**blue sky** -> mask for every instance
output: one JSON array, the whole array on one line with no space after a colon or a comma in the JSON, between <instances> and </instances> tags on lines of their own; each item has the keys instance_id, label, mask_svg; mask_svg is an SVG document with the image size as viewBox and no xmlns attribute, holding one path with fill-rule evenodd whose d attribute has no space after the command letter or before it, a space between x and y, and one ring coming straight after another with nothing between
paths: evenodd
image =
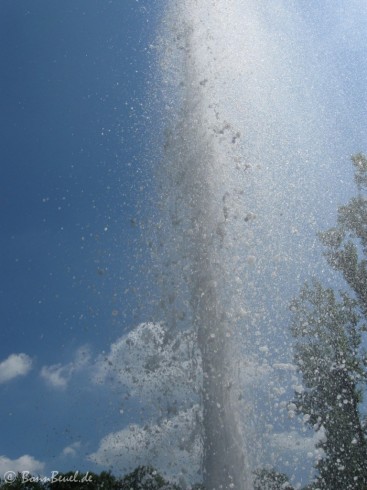
<instances>
[{"instance_id":1,"label":"blue sky","mask_svg":"<svg viewBox=\"0 0 367 490\"><path fill-rule=\"evenodd\" d=\"M99 470L110 467L119 473L119 447L111 453L112 435L118 431L122 444L134 446L126 426L147 418L140 397L151 400L153 412L161 402L153 380L139 392L120 363L129 356L131 342L139 343L129 331L137 325L139 338L161 345L161 329L142 322L162 319L155 316L155 285L149 280L148 251L140 230L152 213L152 167L159 152L152 144L159 121L159 102L152 101L150 91L154 83L154 39L162 1L138 0L31 0L0 0L1 113L0 216L0 297L1 319L0 340L0 474L7 470L27 470L47 474L53 470ZM320 221L325 216L332 222L336 213L336 205L346 200L353 188L348 160L350 153L366 150L367 65L366 8L362 0L329 0L321 8L318 2L302 0L298 5L306 52L312 51L312 70L323 107L323 116L334 130L333 137L325 146L330 152L326 159L336 158L327 185L333 200L320 210ZM167 438L164 432L158 442L162 454L173 459L176 454ZM178 375L181 390L176 399L185 401L185 382ZM177 416L174 423L185 430L185 424ZM167 355L159 350L163 366ZM144 371L144 366L137 363L134 369ZM196 442L190 451L197 456ZM120 385L122 379L128 388L123 390ZM125 464L135 465L133 458Z\"/></svg>"},{"instance_id":2,"label":"blue sky","mask_svg":"<svg viewBox=\"0 0 367 490\"><path fill-rule=\"evenodd\" d=\"M134 288L139 285L144 252L138 225L144 212L144 188L147 182L147 128L142 114L147 112L150 67L153 60L149 46L153 40L157 11L146 1L108 1L86 0L57 2L47 0L19 1L3 0L0 5L1 108L0 222L1 276L0 297L1 319L0 363L1 417L0 455L13 460L27 454L46 465L35 465L35 470L46 469L90 468L90 463L75 462L60 455L65 447L82 439L89 445L83 452L91 451L100 439L113 425L113 411L109 414L107 394L89 391L83 376L68 390L54 377L52 382L45 366L75 362L75 352L83 345L88 346L80 358L98 354L127 329L145 318L148 308L141 312Z\"/></svg>"}]
</instances>

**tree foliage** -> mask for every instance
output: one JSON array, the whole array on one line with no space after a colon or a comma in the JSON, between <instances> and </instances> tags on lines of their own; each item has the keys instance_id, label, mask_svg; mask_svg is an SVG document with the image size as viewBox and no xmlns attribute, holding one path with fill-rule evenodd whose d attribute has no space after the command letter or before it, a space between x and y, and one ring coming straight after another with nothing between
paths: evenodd
<instances>
[{"instance_id":1,"label":"tree foliage","mask_svg":"<svg viewBox=\"0 0 367 490\"><path fill-rule=\"evenodd\" d=\"M154 468L145 466L140 466L124 477L116 477L109 472L104 471L99 474L91 472L84 473L74 472L59 473L48 477L31 475L27 472L20 473L10 482L0 480L0 489L7 490L81 490L85 489L96 490L181 490L178 486L169 482L162 477Z\"/></svg>"},{"instance_id":2,"label":"tree foliage","mask_svg":"<svg viewBox=\"0 0 367 490\"><path fill-rule=\"evenodd\" d=\"M292 333L296 341L294 349L295 362L303 380L304 392L296 392L295 403L298 410L310 426L324 435L318 444L324 455L317 464L319 472L319 487L332 490L339 488L356 490L358 482L367 484L367 446L359 409L362 398L362 387L366 380L363 355L361 351L361 335L359 331L359 317L355 310L355 302L343 294L341 299L337 299L333 290L324 288L314 280L312 285L305 284L299 297L292 305L293 312Z\"/></svg>"},{"instance_id":3,"label":"tree foliage","mask_svg":"<svg viewBox=\"0 0 367 490\"><path fill-rule=\"evenodd\" d=\"M357 188L357 196L353 197L346 205L342 206L338 209L337 226L319 234L320 241L326 246L325 255L329 264L337 271L341 272L356 298L359 307L365 316L367 316L367 160L364 155L359 154L352 157L352 161L355 168L355 181Z\"/></svg>"},{"instance_id":4,"label":"tree foliage","mask_svg":"<svg viewBox=\"0 0 367 490\"><path fill-rule=\"evenodd\" d=\"M122 482L121 490L179 490L179 487L168 482L152 467L140 466L131 473L125 476Z\"/></svg>"},{"instance_id":5,"label":"tree foliage","mask_svg":"<svg viewBox=\"0 0 367 490\"><path fill-rule=\"evenodd\" d=\"M325 255L330 265L341 273L349 286L351 291L337 293L329 288L325 288L317 281L304 285L299 296L290 306L293 313L291 332L295 339L294 360L303 381L304 390L295 394L295 404L305 421L321 435L318 446L321 450L321 458L317 464L318 474L315 488L325 489L362 490L367 488L367 436L361 408L367 381L366 356L363 347L363 336L366 331L365 322L367 315L367 200L362 193L367 187L367 159L361 154L353 157L358 195L350 200L348 204L339 208L337 226L319 235L325 248Z\"/></svg>"},{"instance_id":6,"label":"tree foliage","mask_svg":"<svg viewBox=\"0 0 367 490\"><path fill-rule=\"evenodd\" d=\"M293 488L290 484L286 475L282 473L278 472L274 469L267 469L263 468L256 471L253 485L255 490L293 490Z\"/></svg>"}]
</instances>

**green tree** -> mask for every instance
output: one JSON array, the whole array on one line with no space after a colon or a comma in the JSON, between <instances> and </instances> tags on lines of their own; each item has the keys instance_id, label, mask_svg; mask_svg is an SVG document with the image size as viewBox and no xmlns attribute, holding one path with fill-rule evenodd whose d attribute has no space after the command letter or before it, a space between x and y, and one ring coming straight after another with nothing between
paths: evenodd
<instances>
[{"instance_id":1,"label":"green tree","mask_svg":"<svg viewBox=\"0 0 367 490\"><path fill-rule=\"evenodd\" d=\"M83 473L71 471L64 473L60 473L54 476L54 481L45 482L44 487L45 490L98 490L103 489L114 490L120 487L115 486L111 486L112 480L116 480L113 476L106 472L103 472L99 475L92 472Z\"/></svg>"},{"instance_id":2,"label":"green tree","mask_svg":"<svg viewBox=\"0 0 367 490\"><path fill-rule=\"evenodd\" d=\"M333 490L337 489L354 490L365 488L367 484L367 446L359 408L362 401L362 389L366 379L364 364L364 356L361 350L361 334L359 330L360 318L355 309L355 302L343 294L337 299L333 290L314 281L312 285L305 284L298 299L292 303L293 319L291 327L292 334L296 340L294 348L294 359L303 381L304 391L296 394L294 401L298 410L310 426L324 434L318 444L324 455L317 464L319 474L317 481L319 488Z\"/></svg>"},{"instance_id":3,"label":"green tree","mask_svg":"<svg viewBox=\"0 0 367 490\"><path fill-rule=\"evenodd\" d=\"M254 490L293 490L293 488L290 484L288 478L285 474L278 472L274 469L260 469L255 471L254 486Z\"/></svg>"},{"instance_id":4,"label":"green tree","mask_svg":"<svg viewBox=\"0 0 367 490\"><path fill-rule=\"evenodd\" d=\"M319 234L321 241L326 248L325 255L329 264L333 268L341 273L351 289L358 303L359 308L365 317L367 316L367 204L367 160L365 156L360 153L352 157L352 161L355 171L354 179L357 187L357 196L352 198L346 205L342 206L338 209L337 226Z\"/></svg>"},{"instance_id":5,"label":"green tree","mask_svg":"<svg viewBox=\"0 0 367 490\"><path fill-rule=\"evenodd\" d=\"M38 481L38 478L31 478L27 481L25 481L24 476L19 471L13 481L7 480L9 481L0 480L0 489L3 490L43 490L44 487L42 483Z\"/></svg>"},{"instance_id":6,"label":"green tree","mask_svg":"<svg viewBox=\"0 0 367 490\"><path fill-rule=\"evenodd\" d=\"M112 475L110 471L103 471L98 475L97 476L97 480L99 488L105 490L117 490L121 488L121 481L113 475Z\"/></svg>"},{"instance_id":7,"label":"green tree","mask_svg":"<svg viewBox=\"0 0 367 490\"><path fill-rule=\"evenodd\" d=\"M121 490L180 490L178 486L171 484L162 477L154 468L145 466L140 466L132 472L124 477L122 481Z\"/></svg>"},{"instance_id":8,"label":"green tree","mask_svg":"<svg viewBox=\"0 0 367 490\"><path fill-rule=\"evenodd\" d=\"M12 482L7 482L0 479L0 490L6 490L10 489L21 490L81 490L85 489L96 490L180 490L179 487L166 481L154 468L150 467L140 466L124 477L116 477L109 472L103 471L99 474L91 472L83 473L70 471L65 473L60 473L47 477L34 476L28 473L25 475L18 473ZM199 485L192 488L204 488Z\"/></svg>"},{"instance_id":9,"label":"green tree","mask_svg":"<svg viewBox=\"0 0 367 490\"><path fill-rule=\"evenodd\" d=\"M367 436L361 409L367 378L366 368L367 360L363 347L363 336L366 332L367 304L367 202L365 195L367 188L367 160L361 153L351 158L355 169L355 178L358 194L338 210L337 226L318 235L325 248L325 255L329 265L342 274L350 289L348 293L343 292L337 293L316 281L303 287L299 297L290 305L293 312L291 331L295 339L294 360L303 381L304 391L295 395L296 407L310 426L324 434L317 445L324 451L317 465L318 473L315 488L334 490L358 490L367 488Z\"/></svg>"}]
</instances>

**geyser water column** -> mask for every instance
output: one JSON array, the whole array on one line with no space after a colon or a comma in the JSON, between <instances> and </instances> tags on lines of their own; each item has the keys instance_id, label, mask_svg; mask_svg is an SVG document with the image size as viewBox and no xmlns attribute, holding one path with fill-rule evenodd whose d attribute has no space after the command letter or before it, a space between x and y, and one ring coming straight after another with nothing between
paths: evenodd
<instances>
[{"instance_id":1,"label":"geyser water column","mask_svg":"<svg viewBox=\"0 0 367 490\"><path fill-rule=\"evenodd\" d=\"M164 161L159 171L162 214L159 222L165 244L161 247L167 273L165 305L169 305L167 317L172 329L194 329L201 354L203 375L203 467L204 485L207 490L230 489L247 490L252 488L254 438L250 428L257 400L243 382L252 369L267 363L265 339L282 335L276 328L288 303L291 277L299 277L307 262L307 251L314 243L307 236L314 223L312 202L308 197L317 191L321 168L314 166L315 156L320 156L320 123L312 88L304 82L306 73L298 63L302 57L296 46L295 17L289 8L290 2L260 2L252 0L182 0L168 3L163 40L162 72L161 77L167 110L167 122ZM239 366L247 363L249 369L239 372ZM304 228L298 232L299 223L308 223ZM288 296L283 292L286 283ZM299 286L295 281L293 291Z\"/></svg>"},{"instance_id":2,"label":"geyser water column","mask_svg":"<svg viewBox=\"0 0 367 490\"><path fill-rule=\"evenodd\" d=\"M165 228L171 227L170 253L175 264L176 287L179 295L185 294L183 285L185 281L190 311L186 317L190 318L196 333L202 360L203 378L202 396L203 408L203 440L204 444L203 469L205 486L209 489L249 488L250 478L246 484L246 475L250 474L245 456L245 444L238 419L234 399L238 396L233 385L233 373L231 341L243 302L241 290L233 272L239 269L239 258L235 252L239 245L235 243L237 212L243 198L243 191L228 166L241 167L241 161L237 154L240 137L239 132L219 113L209 87L215 84L216 73L212 66L212 55L201 58L200 51L210 50L208 25L200 25L208 12L205 7L203 11L193 2L180 2L170 14L180 19L174 33L175 45L168 64L177 63L175 56L179 55L182 63L178 85L180 89L180 110L175 122L170 128L166 143L166 154L163 175L165 183L167 200L165 205L171 221Z\"/></svg>"}]
</instances>

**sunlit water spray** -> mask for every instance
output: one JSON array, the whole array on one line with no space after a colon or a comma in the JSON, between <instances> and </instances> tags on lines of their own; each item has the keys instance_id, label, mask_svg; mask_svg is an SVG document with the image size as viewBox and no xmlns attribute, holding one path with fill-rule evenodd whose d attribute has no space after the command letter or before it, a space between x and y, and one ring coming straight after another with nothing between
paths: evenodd
<instances>
[{"instance_id":1,"label":"sunlit water spray","mask_svg":"<svg viewBox=\"0 0 367 490\"><path fill-rule=\"evenodd\" d=\"M168 3L162 38L161 77L167 117L164 157L157 173L160 212L157 251L162 260L164 272L161 278L165 316L171 335L191 331L196 339L201 358L202 386L200 393L202 405L203 475L205 489L252 489L253 470L271 458L269 447L274 425L269 424L270 402L277 388L269 379L278 368L286 370L291 357L287 336L287 307L303 280L316 266L314 247L316 230L319 226L319 201L328 199L324 185L325 177L330 171L325 142L328 132L322 120L323 106L317 95L323 81L315 77L306 36L302 31L302 21L293 10L291 2L267 2L231 0L202 1L184 0Z\"/></svg>"}]
</instances>

